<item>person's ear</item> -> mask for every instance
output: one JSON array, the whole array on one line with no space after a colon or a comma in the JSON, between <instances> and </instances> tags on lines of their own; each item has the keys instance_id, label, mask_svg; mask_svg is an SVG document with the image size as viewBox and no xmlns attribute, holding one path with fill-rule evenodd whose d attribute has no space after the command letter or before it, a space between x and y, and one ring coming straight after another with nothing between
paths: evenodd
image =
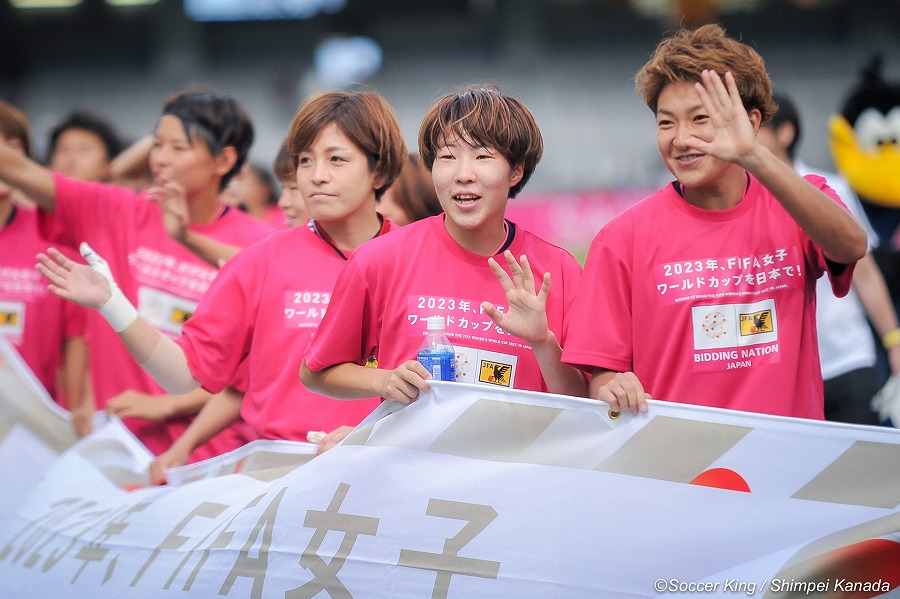
<instances>
[{"instance_id":1,"label":"person's ear","mask_svg":"<svg viewBox=\"0 0 900 599\"><path fill-rule=\"evenodd\" d=\"M748 116L753 127L754 134L758 133L762 122L762 115L760 109L754 108L748 111Z\"/></svg>"},{"instance_id":2,"label":"person's ear","mask_svg":"<svg viewBox=\"0 0 900 599\"><path fill-rule=\"evenodd\" d=\"M385 184L387 178L387 174L380 174L375 171L371 172L372 185L372 189L377 191L383 188Z\"/></svg>"},{"instance_id":3,"label":"person's ear","mask_svg":"<svg viewBox=\"0 0 900 599\"><path fill-rule=\"evenodd\" d=\"M231 146L226 146L219 154L214 157L216 167L216 171L220 176L224 176L226 174L233 168L237 161L237 151L235 147Z\"/></svg>"},{"instance_id":4,"label":"person's ear","mask_svg":"<svg viewBox=\"0 0 900 599\"><path fill-rule=\"evenodd\" d=\"M518 184L522 180L524 173L524 164L520 163L512 168L510 179L510 186L511 188Z\"/></svg>"},{"instance_id":5,"label":"person's ear","mask_svg":"<svg viewBox=\"0 0 900 599\"><path fill-rule=\"evenodd\" d=\"M780 147L787 148L792 145L796 137L796 127L791 123L783 123L775 132L776 140Z\"/></svg>"}]
</instances>

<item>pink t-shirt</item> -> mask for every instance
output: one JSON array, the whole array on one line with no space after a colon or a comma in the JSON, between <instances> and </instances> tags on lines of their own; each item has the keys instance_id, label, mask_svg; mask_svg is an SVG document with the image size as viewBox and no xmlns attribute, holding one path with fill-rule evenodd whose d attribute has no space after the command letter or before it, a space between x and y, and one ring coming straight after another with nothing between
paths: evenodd
<instances>
[{"instance_id":1,"label":"pink t-shirt","mask_svg":"<svg viewBox=\"0 0 900 599\"><path fill-rule=\"evenodd\" d=\"M275 230L280 230L288 228L285 218L284 211L280 208L276 206L269 206L266 210L264 221Z\"/></svg>"},{"instance_id":2,"label":"pink t-shirt","mask_svg":"<svg viewBox=\"0 0 900 599\"><path fill-rule=\"evenodd\" d=\"M175 337L218 272L167 234L158 207L151 201L129 189L106 184L82 182L55 173L56 211L52 214L40 211L44 236L61 240L75 247L84 240L109 263L113 276L124 293L148 322L166 334ZM129 389L155 395L165 393L142 369L128 352L116 333L95 311L88 314L86 338L89 344L93 385L98 407L102 409L108 399ZM222 242L244 247L272 233L271 228L236 209L225 208L207 225L190 225L190 229ZM164 451L179 437L192 419L184 416L161 423L126 418L125 423L155 455ZM246 442L245 429L240 422L235 428L225 431L192 454L192 461L228 451Z\"/></svg>"},{"instance_id":3,"label":"pink t-shirt","mask_svg":"<svg viewBox=\"0 0 900 599\"><path fill-rule=\"evenodd\" d=\"M562 360L576 365L634 372L655 399L796 417L823 419L823 388L816 340L815 307L816 281L827 269L824 256L770 192L753 177L740 204L724 212L700 209L687 203L671 185L647 198L609 222L593 240L586 262L580 291L574 306ZM831 278L835 294L844 296L850 288L854 265L850 265ZM822 178L810 176L808 180L834 197Z\"/></svg>"},{"instance_id":4,"label":"pink t-shirt","mask_svg":"<svg viewBox=\"0 0 900 599\"><path fill-rule=\"evenodd\" d=\"M16 207L5 226L0 225L0 331L20 354L53 399L65 407L66 403L62 390L57 388L57 375L63 360L63 347L65 340L84 334L86 310L51 293L47 288L48 283L35 268L37 253L46 251L48 244L39 234L37 213L35 209ZM62 245L58 249L71 258L77 255L71 248Z\"/></svg>"},{"instance_id":5,"label":"pink t-shirt","mask_svg":"<svg viewBox=\"0 0 900 599\"><path fill-rule=\"evenodd\" d=\"M339 363L365 364L373 356L381 368L392 369L407 360L414 359L425 334L427 316L445 316L446 332L457 353L457 381L539 391L548 390L532 350L526 342L500 330L480 308L486 299L506 311L505 293L488 264L488 258L464 250L447 233L441 214L405 226L387 236L369 242L357 250L348 262L335 287L334 299L307 352L306 363L314 372ZM566 318L581 274L581 267L570 253L518 228L509 248L515 256L527 255L537 281L550 271L552 284L547 305L549 327L563 344ZM499 257L500 265L506 267L504 258Z\"/></svg>"},{"instance_id":6,"label":"pink t-shirt","mask_svg":"<svg viewBox=\"0 0 900 599\"><path fill-rule=\"evenodd\" d=\"M308 225L274 233L263 241L248 247L226 264L176 341L184 349L192 372L205 388L217 392L230 383L228 374L245 361L249 369L241 415L261 438L305 440L309 431L331 431L343 425L355 426L381 402L379 398L356 401L345 401L328 398L308 391L299 380L300 367L308 344L331 302L335 282L347 261Z\"/></svg>"}]
</instances>

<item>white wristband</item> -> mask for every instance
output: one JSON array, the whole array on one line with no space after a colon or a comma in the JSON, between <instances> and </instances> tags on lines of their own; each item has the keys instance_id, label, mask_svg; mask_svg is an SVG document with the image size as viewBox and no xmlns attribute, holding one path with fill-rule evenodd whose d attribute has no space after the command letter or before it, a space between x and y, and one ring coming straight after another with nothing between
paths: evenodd
<instances>
[{"instance_id":1,"label":"white wristband","mask_svg":"<svg viewBox=\"0 0 900 599\"><path fill-rule=\"evenodd\" d=\"M117 286L112 289L112 294L108 301L99 309L99 313L105 318L117 333L122 332L136 320L138 316L137 310Z\"/></svg>"},{"instance_id":2,"label":"white wristband","mask_svg":"<svg viewBox=\"0 0 900 599\"><path fill-rule=\"evenodd\" d=\"M107 320L116 332L120 333L136 320L138 316L137 311L118 286L113 277L107 262L100 256L86 243L82 242L79 248L81 254L92 268L106 279L111 293L110 297L107 301L99 310L100 314Z\"/></svg>"}]
</instances>

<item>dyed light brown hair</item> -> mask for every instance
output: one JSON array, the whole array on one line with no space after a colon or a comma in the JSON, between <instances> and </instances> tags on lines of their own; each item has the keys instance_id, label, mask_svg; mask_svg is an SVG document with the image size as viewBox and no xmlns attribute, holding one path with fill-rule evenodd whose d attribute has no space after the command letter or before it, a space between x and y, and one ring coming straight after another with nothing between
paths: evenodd
<instances>
[{"instance_id":1,"label":"dyed light brown hair","mask_svg":"<svg viewBox=\"0 0 900 599\"><path fill-rule=\"evenodd\" d=\"M30 131L28 119L22 111L8 103L0 101L0 131L6 139L15 139L21 141L25 155L30 155L31 144L30 137Z\"/></svg>"},{"instance_id":2,"label":"dyed light brown hair","mask_svg":"<svg viewBox=\"0 0 900 599\"><path fill-rule=\"evenodd\" d=\"M530 178L542 156L543 144L540 130L532 114L522 102L501 92L498 87L491 85L479 85L466 87L457 92L445 95L432 106L423 118L418 137L419 152L426 167L432 170L437 150L453 138L465 140L477 147L491 147L504 156L511 166L523 165L523 175L520 181L510 189L509 198L514 198L524 187Z\"/></svg>"},{"instance_id":3,"label":"dyed light brown hair","mask_svg":"<svg viewBox=\"0 0 900 599\"><path fill-rule=\"evenodd\" d=\"M408 154L397 117L392 107L381 95L374 92L354 92L340 91L322 93L311 98L302 106L293 120L285 143L295 171L297 165L298 155L310 148L320 130L330 123L335 123L348 138L368 156L370 171L374 173L379 187L374 191L377 200L398 176L407 158Z\"/></svg>"},{"instance_id":4,"label":"dyed light brown hair","mask_svg":"<svg viewBox=\"0 0 900 599\"><path fill-rule=\"evenodd\" d=\"M638 94L652 111L656 114L660 94L668 84L676 82L700 82L702 70L710 69L722 76L729 70L733 75L744 106L746 110L759 109L763 125L769 121L777 108L772 98L772 84L761 56L748 45L728 37L720 25L711 24L695 29L682 29L660 42L651 58L638 72L635 77Z\"/></svg>"}]
</instances>

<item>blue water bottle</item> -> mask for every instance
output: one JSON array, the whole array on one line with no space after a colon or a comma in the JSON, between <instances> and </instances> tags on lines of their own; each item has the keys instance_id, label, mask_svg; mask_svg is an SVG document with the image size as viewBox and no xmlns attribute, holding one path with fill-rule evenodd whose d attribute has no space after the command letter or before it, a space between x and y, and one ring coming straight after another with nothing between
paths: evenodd
<instances>
[{"instance_id":1,"label":"blue water bottle","mask_svg":"<svg viewBox=\"0 0 900 599\"><path fill-rule=\"evenodd\" d=\"M428 332L419 349L417 359L431 374L434 380L455 381L455 351L444 332L445 326L445 318L441 316L432 316L427 319L427 328Z\"/></svg>"}]
</instances>

